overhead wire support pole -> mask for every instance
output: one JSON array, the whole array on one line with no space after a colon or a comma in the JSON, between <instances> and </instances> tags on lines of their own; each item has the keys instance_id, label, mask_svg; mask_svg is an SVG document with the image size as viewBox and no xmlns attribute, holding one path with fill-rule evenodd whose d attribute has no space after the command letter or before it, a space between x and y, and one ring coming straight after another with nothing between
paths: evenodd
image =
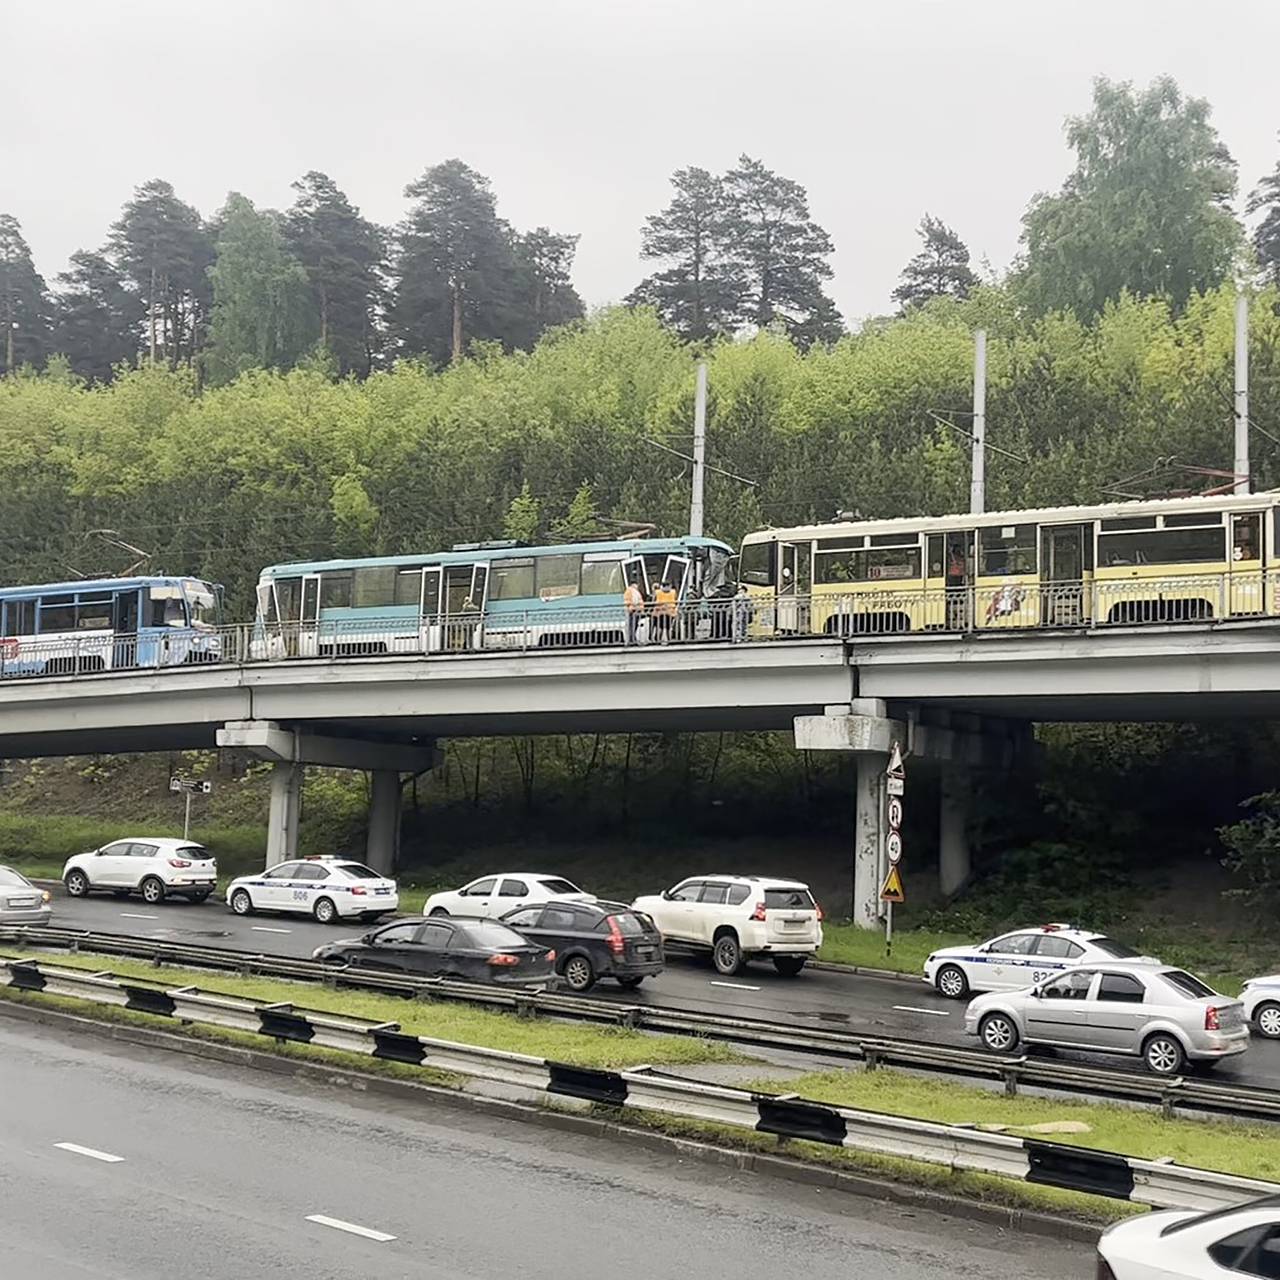
<instances>
[{"instance_id":1,"label":"overhead wire support pole","mask_svg":"<svg viewBox=\"0 0 1280 1280\"><path fill-rule=\"evenodd\" d=\"M982 514L985 510L985 420L986 398L986 331L979 329L974 334L974 361L970 514Z\"/></svg>"},{"instance_id":2,"label":"overhead wire support pole","mask_svg":"<svg viewBox=\"0 0 1280 1280\"><path fill-rule=\"evenodd\" d=\"M1248 353L1249 301L1246 290L1242 289L1237 293L1235 306L1234 415L1234 451L1235 493L1248 495L1251 491L1249 424Z\"/></svg>"},{"instance_id":3,"label":"overhead wire support pole","mask_svg":"<svg viewBox=\"0 0 1280 1280\"><path fill-rule=\"evenodd\" d=\"M690 537L701 537L703 533L704 516L707 376L707 366L705 361L699 361L697 368L694 433L693 440L693 467L689 531Z\"/></svg>"}]
</instances>

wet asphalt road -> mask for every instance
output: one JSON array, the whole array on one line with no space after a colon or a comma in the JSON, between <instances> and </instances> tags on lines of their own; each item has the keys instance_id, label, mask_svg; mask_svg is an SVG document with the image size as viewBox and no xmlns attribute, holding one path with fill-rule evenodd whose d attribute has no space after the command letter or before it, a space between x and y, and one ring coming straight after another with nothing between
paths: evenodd
<instances>
[{"instance_id":1,"label":"wet asphalt road","mask_svg":"<svg viewBox=\"0 0 1280 1280\"><path fill-rule=\"evenodd\" d=\"M948 1001L921 981L907 981L808 969L795 979L781 978L768 963L751 964L733 979L721 978L705 958L672 956L667 969L634 992L625 992L609 981L600 982L590 993L591 997L782 1022L803 1026L898 1036L973 1049L979 1046L963 1032L964 1001ZM302 915L236 917L216 898L198 906L176 899L151 908L139 900L99 896L72 901L55 888L54 925L304 958L323 942L356 935L371 927L356 921L323 926ZM1255 1036L1246 1054L1220 1064L1214 1078L1280 1089L1280 1042L1266 1042ZM1061 1053L1060 1060L1141 1071L1139 1063L1122 1058Z\"/></svg>"},{"instance_id":2,"label":"wet asphalt road","mask_svg":"<svg viewBox=\"0 0 1280 1280\"><path fill-rule=\"evenodd\" d=\"M772 1180L437 1105L366 1098L307 1082L92 1039L3 1017L0 1021L0 1274L50 1280L236 1280L272 1276L321 1280L656 1280L683 1275L722 1280L1084 1280L1093 1273L1090 1248L1009 1234L985 1225Z\"/></svg>"}]
</instances>

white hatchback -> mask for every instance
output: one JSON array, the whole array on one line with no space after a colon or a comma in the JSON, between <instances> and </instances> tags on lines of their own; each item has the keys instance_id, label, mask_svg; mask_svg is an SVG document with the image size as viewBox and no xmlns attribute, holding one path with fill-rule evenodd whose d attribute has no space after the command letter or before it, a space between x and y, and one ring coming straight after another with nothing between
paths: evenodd
<instances>
[{"instance_id":1,"label":"white hatchback","mask_svg":"<svg viewBox=\"0 0 1280 1280\"><path fill-rule=\"evenodd\" d=\"M331 857L315 857L280 863L261 872L238 877L228 885L226 899L230 910L241 917L260 912L305 913L324 925L338 919L356 918L374 920L397 911L399 904L397 882L354 860Z\"/></svg>"},{"instance_id":2,"label":"white hatchback","mask_svg":"<svg viewBox=\"0 0 1280 1280\"><path fill-rule=\"evenodd\" d=\"M1250 979L1244 983L1240 998L1243 1004L1246 1019L1258 1034L1266 1039L1280 1039L1280 974Z\"/></svg>"},{"instance_id":3,"label":"white hatchback","mask_svg":"<svg viewBox=\"0 0 1280 1280\"><path fill-rule=\"evenodd\" d=\"M109 891L121 897L138 892L148 904L155 905L170 896L186 897L194 902L204 902L217 886L217 863L205 847L187 840L133 836L72 857L65 862L62 879L67 893L71 898L82 898L95 891Z\"/></svg>"},{"instance_id":4,"label":"white hatchback","mask_svg":"<svg viewBox=\"0 0 1280 1280\"><path fill-rule=\"evenodd\" d=\"M585 892L576 885L562 877L544 873L509 872L483 876L455 890L438 892L428 896L423 909L423 915L446 915L497 918L521 906L559 900L595 902L597 896Z\"/></svg>"},{"instance_id":5,"label":"white hatchback","mask_svg":"<svg viewBox=\"0 0 1280 1280\"><path fill-rule=\"evenodd\" d=\"M1097 1277L1103 1280L1245 1280L1249 1277L1280 1277L1280 1197L1272 1196L1204 1213L1181 1211L1157 1211L1127 1220L1105 1230L1098 1244Z\"/></svg>"}]
</instances>

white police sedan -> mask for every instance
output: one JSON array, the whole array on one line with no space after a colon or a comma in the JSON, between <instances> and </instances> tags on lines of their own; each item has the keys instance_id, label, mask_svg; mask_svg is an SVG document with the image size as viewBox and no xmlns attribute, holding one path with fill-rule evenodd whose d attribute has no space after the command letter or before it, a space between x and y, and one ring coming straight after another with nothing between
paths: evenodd
<instances>
[{"instance_id":1,"label":"white police sedan","mask_svg":"<svg viewBox=\"0 0 1280 1280\"><path fill-rule=\"evenodd\" d=\"M1063 924L1051 924L1017 930L980 944L943 948L931 954L924 964L924 978L945 997L963 999L971 992L1011 990L1037 984L1068 968L1119 959L1157 962L1153 957L1140 957L1131 949L1105 936Z\"/></svg>"},{"instance_id":2,"label":"white police sedan","mask_svg":"<svg viewBox=\"0 0 1280 1280\"><path fill-rule=\"evenodd\" d=\"M226 899L230 910L241 917L260 912L307 913L323 924L345 917L372 920L393 913L399 908L397 882L353 860L330 857L314 857L277 864L264 871L238 877L228 885Z\"/></svg>"}]
</instances>

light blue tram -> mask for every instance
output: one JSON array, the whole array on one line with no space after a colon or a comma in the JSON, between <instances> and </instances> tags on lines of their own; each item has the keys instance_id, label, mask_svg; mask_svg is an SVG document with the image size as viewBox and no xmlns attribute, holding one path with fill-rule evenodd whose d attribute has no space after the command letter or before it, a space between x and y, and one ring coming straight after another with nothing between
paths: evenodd
<instances>
[{"instance_id":1,"label":"light blue tram","mask_svg":"<svg viewBox=\"0 0 1280 1280\"><path fill-rule=\"evenodd\" d=\"M70 582L0 588L0 676L75 674L130 667L160 667L198 661L216 661L221 655L220 619L221 588L194 578L163 576L79 580Z\"/></svg>"},{"instance_id":2,"label":"light blue tram","mask_svg":"<svg viewBox=\"0 0 1280 1280\"><path fill-rule=\"evenodd\" d=\"M688 613L688 602L727 595L732 548L717 540L699 537L626 540L529 547L510 542L462 543L443 553L282 564L263 569L258 584L254 647L259 656L304 656L623 643L626 629L623 593L628 582L636 582L648 598L660 582L670 583Z\"/></svg>"}]
</instances>

